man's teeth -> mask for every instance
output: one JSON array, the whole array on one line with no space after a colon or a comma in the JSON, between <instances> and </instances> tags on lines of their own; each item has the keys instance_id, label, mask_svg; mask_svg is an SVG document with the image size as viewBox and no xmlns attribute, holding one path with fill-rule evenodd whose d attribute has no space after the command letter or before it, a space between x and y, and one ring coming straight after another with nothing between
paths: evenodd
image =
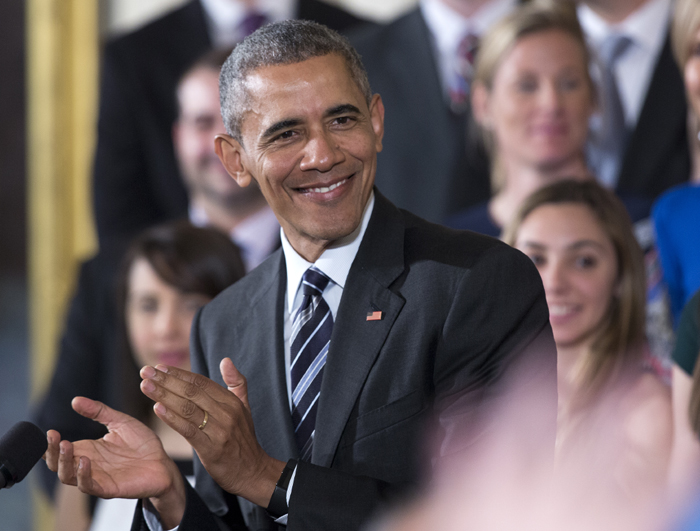
<instances>
[{"instance_id":1,"label":"man's teeth","mask_svg":"<svg viewBox=\"0 0 700 531\"><path fill-rule=\"evenodd\" d=\"M347 178L343 180L338 182L328 187L313 188L309 189L311 192L320 193L326 193L332 191L346 182L347 182Z\"/></svg>"},{"instance_id":2,"label":"man's teeth","mask_svg":"<svg viewBox=\"0 0 700 531\"><path fill-rule=\"evenodd\" d=\"M561 316L569 314L574 310L573 306L567 305L551 305L549 309L550 314L556 316Z\"/></svg>"}]
</instances>

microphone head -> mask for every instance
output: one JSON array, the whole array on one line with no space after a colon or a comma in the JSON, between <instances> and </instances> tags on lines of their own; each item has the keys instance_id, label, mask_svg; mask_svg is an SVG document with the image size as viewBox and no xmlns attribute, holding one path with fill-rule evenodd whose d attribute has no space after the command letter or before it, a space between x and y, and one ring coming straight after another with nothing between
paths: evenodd
<instances>
[{"instance_id":1,"label":"microphone head","mask_svg":"<svg viewBox=\"0 0 700 531\"><path fill-rule=\"evenodd\" d=\"M0 440L0 488L8 488L24 479L24 478L46 451L48 446L46 436L42 430L31 422L22 421L15 424Z\"/></svg>"}]
</instances>

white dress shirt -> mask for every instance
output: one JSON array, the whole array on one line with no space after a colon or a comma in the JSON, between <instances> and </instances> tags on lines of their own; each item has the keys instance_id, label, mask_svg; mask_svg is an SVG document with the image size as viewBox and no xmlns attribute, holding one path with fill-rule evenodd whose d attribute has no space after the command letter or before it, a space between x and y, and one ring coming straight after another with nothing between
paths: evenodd
<instances>
[{"instance_id":1,"label":"white dress shirt","mask_svg":"<svg viewBox=\"0 0 700 531\"><path fill-rule=\"evenodd\" d=\"M615 77L624 111L626 124L631 130L635 126L639 117L659 55L664 45L669 26L673 0L650 0L619 24L609 24L582 2L578 7L578 14L580 22L594 55L594 59L604 40L612 33L622 34L630 38L633 42L623 56L616 62Z\"/></svg>"},{"instance_id":2,"label":"white dress shirt","mask_svg":"<svg viewBox=\"0 0 700 531\"><path fill-rule=\"evenodd\" d=\"M205 12L210 37L215 48L229 47L241 41L245 35L240 34L240 25L249 11L244 2L228 0L200 0ZM256 0L255 5L255 11L266 16L270 22L275 22L294 18L297 5L296 0Z\"/></svg>"},{"instance_id":3,"label":"white dress shirt","mask_svg":"<svg viewBox=\"0 0 700 531\"><path fill-rule=\"evenodd\" d=\"M489 29L491 25L510 12L516 5L516 0L493 0L482 7L470 17L466 18L446 5L442 0L421 0L420 6L421 12L432 37L433 50L445 96L449 98L449 89L453 82L453 77L458 70L457 61L459 43L468 32L481 37Z\"/></svg>"}]
</instances>

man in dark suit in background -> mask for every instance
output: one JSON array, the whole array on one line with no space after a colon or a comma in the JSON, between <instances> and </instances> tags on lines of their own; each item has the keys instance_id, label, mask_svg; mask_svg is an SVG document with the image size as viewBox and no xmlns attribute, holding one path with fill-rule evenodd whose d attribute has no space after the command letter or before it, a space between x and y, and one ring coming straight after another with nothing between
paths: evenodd
<instances>
[{"instance_id":1,"label":"man in dark suit in background","mask_svg":"<svg viewBox=\"0 0 700 531\"><path fill-rule=\"evenodd\" d=\"M213 226L229 235L239 248L247 271L254 269L280 245L280 228L274 213L257 187L242 188L229 176L214 150L214 139L216 135L226 133L220 112L218 79L221 66L230 53L229 49L210 50L199 59L184 74L177 87L178 116L173 128L173 135L176 158L189 196L188 215L191 222L198 226Z\"/></svg>"},{"instance_id":2,"label":"man in dark suit in background","mask_svg":"<svg viewBox=\"0 0 700 531\"><path fill-rule=\"evenodd\" d=\"M350 35L351 41L362 57L373 90L381 95L387 110L387 134L384 140L384 149L379 158L378 187L395 204L431 221L441 223L451 215L467 207L487 200L490 196L489 162L470 118L469 101L469 77L478 46L478 40L492 24L518 4L518 0L422 0L417 8L385 27L360 29Z\"/></svg>"},{"instance_id":3,"label":"man in dark suit in background","mask_svg":"<svg viewBox=\"0 0 700 531\"><path fill-rule=\"evenodd\" d=\"M191 350L195 374L161 366L144 368L142 390L157 402L156 414L190 441L200 460L195 491L187 486L149 430L117 412L83 399L75 402L78 411L109 426L111 440L63 442L51 431L47 463L64 481L96 495L150 498L137 513L136 528L220 529L217 519L239 527L241 510L249 529L276 529L282 525L301 530L357 529L390 500L414 489L420 480L421 445L428 418L437 420L441 456L455 451L483 430L481 415L492 398L505 395L505 374L515 370L525 378L512 400L528 389L544 392L546 398L539 422L527 425L517 442L523 446L547 433L553 448L556 407L556 358L541 281L530 260L497 240L436 226L394 206L373 187L384 133L384 110L380 95L372 95L359 56L337 34L309 22L286 22L261 29L237 47L221 73L222 110L228 134L217 137L217 154L240 186L258 185L283 227L282 249L200 312L193 323Z\"/></svg>"},{"instance_id":4,"label":"man in dark suit in background","mask_svg":"<svg viewBox=\"0 0 700 531\"><path fill-rule=\"evenodd\" d=\"M319 0L277 0L273 2L233 0L195 0L144 27L106 44L103 57L97 145L93 169L94 211L100 245L116 239L129 239L145 228L159 222L185 217L187 213L188 197L180 175L173 148L171 131L177 112L174 94L176 83L185 70L208 49L232 46L262 23L290 18L310 19L341 31L361 22L358 18Z\"/></svg>"},{"instance_id":5,"label":"man in dark suit in background","mask_svg":"<svg viewBox=\"0 0 700 531\"><path fill-rule=\"evenodd\" d=\"M593 120L590 156L591 168L601 182L626 197L641 197L649 202L667 188L687 180L690 174L690 160L687 133L687 108L682 77L672 55L669 34L672 0L581 0L578 10L579 20L597 59L599 70L598 83L601 114Z\"/></svg>"}]
</instances>

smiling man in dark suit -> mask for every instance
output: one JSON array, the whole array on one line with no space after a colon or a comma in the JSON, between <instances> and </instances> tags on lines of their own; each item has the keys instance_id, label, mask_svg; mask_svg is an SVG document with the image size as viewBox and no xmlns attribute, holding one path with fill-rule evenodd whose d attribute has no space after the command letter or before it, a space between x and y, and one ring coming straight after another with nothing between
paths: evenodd
<instances>
[{"instance_id":1,"label":"smiling man in dark suit","mask_svg":"<svg viewBox=\"0 0 700 531\"><path fill-rule=\"evenodd\" d=\"M110 244L119 239L128 240L141 231L157 223L187 217L188 195L182 179L172 143L171 129L177 117L177 105L174 94L178 79L192 63L207 51L216 48L230 48L262 23L294 18L314 20L341 32L364 21L347 12L320 0L193 0L138 29L106 43L102 59L102 73L97 143L93 171L94 209L100 245Z\"/></svg>"},{"instance_id":2,"label":"smiling man in dark suit","mask_svg":"<svg viewBox=\"0 0 700 531\"><path fill-rule=\"evenodd\" d=\"M549 431L553 448L556 407L556 358L541 280L528 258L497 240L436 226L392 205L374 186L378 151L382 149L384 110L380 95L372 94L358 54L337 33L309 22L287 22L264 27L240 44L225 64L221 75L222 112L228 133L217 137L216 152L240 186L258 185L282 226L282 249L200 312L193 323L191 352L195 374L161 366L142 369L142 391L156 401L155 413L190 441L199 459L195 492L183 479L150 430L124 415L84 398L74 401L75 410L108 426L112 436L99 441L60 442L57 432L49 432L48 464L63 480L97 496L150 498L136 515L135 529L220 529L219 525L252 529L346 530L360 528L375 512L420 484L421 450L428 419L436 420L440 457L454 452L479 431L478 417L494 396L503 396L505 375L513 369L525 376L519 390L536 389L547 396L540 423L530 424L520 435L518 445Z\"/></svg>"}]
</instances>

